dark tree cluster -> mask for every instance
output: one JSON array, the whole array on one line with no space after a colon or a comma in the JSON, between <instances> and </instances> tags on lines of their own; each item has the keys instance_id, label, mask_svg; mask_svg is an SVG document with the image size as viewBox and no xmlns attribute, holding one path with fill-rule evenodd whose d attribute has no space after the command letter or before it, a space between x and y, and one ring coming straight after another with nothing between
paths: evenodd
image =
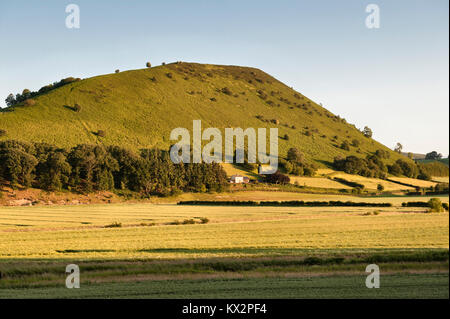
<instances>
[{"instance_id":1,"label":"dark tree cluster","mask_svg":"<svg viewBox=\"0 0 450 319\"><path fill-rule=\"evenodd\" d=\"M65 189L85 193L94 191L119 189L139 192L143 195L160 195L165 196L185 191L197 192L222 191L227 187L227 175L218 163L209 164L175 164L170 160L169 152L156 149L145 149L139 154L118 146L102 147L104 146L82 144L67 150L45 143L35 143L31 144L9 140L0 143L0 182L38 188L52 191Z\"/></svg>"},{"instance_id":2,"label":"dark tree cluster","mask_svg":"<svg viewBox=\"0 0 450 319\"><path fill-rule=\"evenodd\" d=\"M334 168L338 170L343 171L349 174L354 174L368 177L386 179L388 173L397 176L403 176L413 178L417 178L425 180L430 180L432 170L425 167L425 165L417 164L413 162L400 159L388 166L383 160L388 158L389 154L382 150L377 150L373 155L369 155L365 158L361 158L354 156L349 156L345 158L337 157L334 160Z\"/></svg>"},{"instance_id":3,"label":"dark tree cluster","mask_svg":"<svg viewBox=\"0 0 450 319\"><path fill-rule=\"evenodd\" d=\"M446 165L440 162L420 163L420 162L417 164L421 173L427 176L430 176L430 180L432 176L449 176L449 167Z\"/></svg>"},{"instance_id":4,"label":"dark tree cluster","mask_svg":"<svg viewBox=\"0 0 450 319\"><path fill-rule=\"evenodd\" d=\"M283 185L288 184L290 183L290 179L289 176L283 174L278 171L272 174L266 175L266 182L272 184L279 184Z\"/></svg>"},{"instance_id":5,"label":"dark tree cluster","mask_svg":"<svg viewBox=\"0 0 450 319\"><path fill-rule=\"evenodd\" d=\"M442 159L443 155L435 151L433 151L431 152L426 154L425 159L430 160L437 160Z\"/></svg>"},{"instance_id":6,"label":"dark tree cluster","mask_svg":"<svg viewBox=\"0 0 450 319\"><path fill-rule=\"evenodd\" d=\"M280 165L283 170L286 174L290 174L298 176L313 176L316 171L316 167L312 164L307 161L302 153L296 148L290 148L287 153L286 160L282 159L280 161Z\"/></svg>"},{"instance_id":7,"label":"dark tree cluster","mask_svg":"<svg viewBox=\"0 0 450 319\"><path fill-rule=\"evenodd\" d=\"M394 164L390 165L388 165L388 170L390 174L398 176L404 175L403 176L412 178L421 177L424 179L423 176L419 176L420 172L418 166L413 162L407 161L400 159L398 159Z\"/></svg>"},{"instance_id":8,"label":"dark tree cluster","mask_svg":"<svg viewBox=\"0 0 450 319\"><path fill-rule=\"evenodd\" d=\"M387 176L387 172L388 170L382 159L376 155L370 155L365 158L361 158L354 156L349 156L345 158L339 157L334 158L334 168L338 170L343 171L349 174L354 174L363 176L368 177L380 178L385 179Z\"/></svg>"}]
</instances>

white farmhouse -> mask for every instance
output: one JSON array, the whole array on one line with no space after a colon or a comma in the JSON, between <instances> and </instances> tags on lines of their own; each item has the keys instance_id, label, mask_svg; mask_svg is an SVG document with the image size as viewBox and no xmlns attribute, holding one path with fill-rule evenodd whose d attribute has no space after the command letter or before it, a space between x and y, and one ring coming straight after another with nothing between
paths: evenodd
<instances>
[{"instance_id":1,"label":"white farmhouse","mask_svg":"<svg viewBox=\"0 0 450 319\"><path fill-rule=\"evenodd\" d=\"M233 183L237 184L241 183L244 183L244 177L240 175L232 175L230 179L230 182Z\"/></svg>"}]
</instances>

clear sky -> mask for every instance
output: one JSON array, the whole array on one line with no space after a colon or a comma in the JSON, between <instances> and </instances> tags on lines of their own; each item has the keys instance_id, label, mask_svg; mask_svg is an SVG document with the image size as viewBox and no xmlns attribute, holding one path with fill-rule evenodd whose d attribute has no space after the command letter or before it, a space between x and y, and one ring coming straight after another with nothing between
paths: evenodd
<instances>
[{"instance_id":1,"label":"clear sky","mask_svg":"<svg viewBox=\"0 0 450 319\"><path fill-rule=\"evenodd\" d=\"M253 0L179 0L150 1L34 0L0 1L0 106L4 106L4 100L8 94L21 92L25 88L36 90L45 85L69 76L84 78L120 70L143 68L148 60L154 65L164 62L182 61L253 66L263 70L361 128L367 125L372 128L375 138L391 148L399 141L404 145L404 150L423 153L435 150L447 156L449 152L449 16L448 0L396 0L384 1L340 0L277 1ZM72 2L80 7L80 29L68 29L65 25L66 16L65 7ZM366 6L372 2L380 7L380 29L366 28Z\"/></svg>"}]
</instances>

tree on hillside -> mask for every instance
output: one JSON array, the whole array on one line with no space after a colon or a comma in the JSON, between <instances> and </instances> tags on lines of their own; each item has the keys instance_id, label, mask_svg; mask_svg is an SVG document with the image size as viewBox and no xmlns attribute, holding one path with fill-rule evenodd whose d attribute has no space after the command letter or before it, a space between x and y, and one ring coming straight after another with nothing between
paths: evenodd
<instances>
[{"instance_id":1,"label":"tree on hillside","mask_svg":"<svg viewBox=\"0 0 450 319\"><path fill-rule=\"evenodd\" d=\"M426 159L433 160L437 160L442 158L443 156L442 154L435 152L437 151L433 151L431 152L426 154L425 160Z\"/></svg>"},{"instance_id":2,"label":"tree on hillside","mask_svg":"<svg viewBox=\"0 0 450 319\"><path fill-rule=\"evenodd\" d=\"M399 142L397 142L396 147L395 145L394 151L398 153L401 153L403 148L402 144Z\"/></svg>"},{"instance_id":3,"label":"tree on hillside","mask_svg":"<svg viewBox=\"0 0 450 319\"><path fill-rule=\"evenodd\" d=\"M151 67L151 63L149 62L147 62L146 65L147 68L150 68Z\"/></svg>"},{"instance_id":4,"label":"tree on hillside","mask_svg":"<svg viewBox=\"0 0 450 319\"><path fill-rule=\"evenodd\" d=\"M357 147L359 147L360 143L357 139L353 139L352 144L352 146Z\"/></svg>"},{"instance_id":5,"label":"tree on hillside","mask_svg":"<svg viewBox=\"0 0 450 319\"><path fill-rule=\"evenodd\" d=\"M346 141L343 141L340 147L342 149L348 151L350 150L350 146L348 142L349 141L344 140Z\"/></svg>"},{"instance_id":6,"label":"tree on hillside","mask_svg":"<svg viewBox=\"0 0 450 319\"><path fill-rule=\"evenodd\" d=\"M371 138L373 133L371 129L367 126L365 126L363 130L363 133L365 137Z\"/></svg>"},{"instance_id":7,"label":"tree on hillside","mask_svg":"<svg viewBox=\"0 0 450 319\"><path fill-rule=\"evenodd\" d=\"M13 93L9 94L5 100L6 104L8 107L14 105L16 102L14 95L12 94Z\"/></svg>"},{"instance_id":8,"label":"tree on hillside","mask_svg":"<svg viewBox=\"0 0 450 319\"><path fill-rule=\"evenodd\" d=\"M293 162L297 164L303 164L305 160L304 155L296 148L290 148L287 153L287 160L291 162Z\"/></svg>"},{"instance_id":9,"label":"tree on hillside","mask_svg":"<svg viewBox=\"0 0 450 319\"><path fill-rule=\"evenodd\" d=\"M22 99L27 99L31 97L31 91L28 89L24 89L22 93Z\"/></svg>"}]
</instances>

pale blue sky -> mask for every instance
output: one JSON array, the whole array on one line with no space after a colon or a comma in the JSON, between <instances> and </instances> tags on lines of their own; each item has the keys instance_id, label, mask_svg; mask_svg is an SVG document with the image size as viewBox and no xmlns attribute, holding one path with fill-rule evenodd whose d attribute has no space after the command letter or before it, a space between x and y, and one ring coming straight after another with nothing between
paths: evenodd
<instances>
[{"instance_id":1,"label":"pale blue sky","mask_svg":"<svg viewBox=\"0 0 450 319\"><path fill-rule=\"evenodd\" d=\"M69 76L84 78L120 70L142 68L149 59L154 65L178 60L205 63L241 65L260 68L361 128L366 125L373 129L374 138L392 148L396 142L402 142L406 151L425 152L436 150L447 156L449 151L449 86L448 0L398 0L382 1L340 0L298 1L230 0L148 1L36 0L28 1L16 0L0 4L0 106L4 106L4 100L8 94L20 92L25 88L36 90L45 85ZM79 5L81 13L81 29L67 29L65 25L65 6L71 3ZM381 29L365 28L366 6L371 3L380 5Z\"/></svg>"}]
</instances>

